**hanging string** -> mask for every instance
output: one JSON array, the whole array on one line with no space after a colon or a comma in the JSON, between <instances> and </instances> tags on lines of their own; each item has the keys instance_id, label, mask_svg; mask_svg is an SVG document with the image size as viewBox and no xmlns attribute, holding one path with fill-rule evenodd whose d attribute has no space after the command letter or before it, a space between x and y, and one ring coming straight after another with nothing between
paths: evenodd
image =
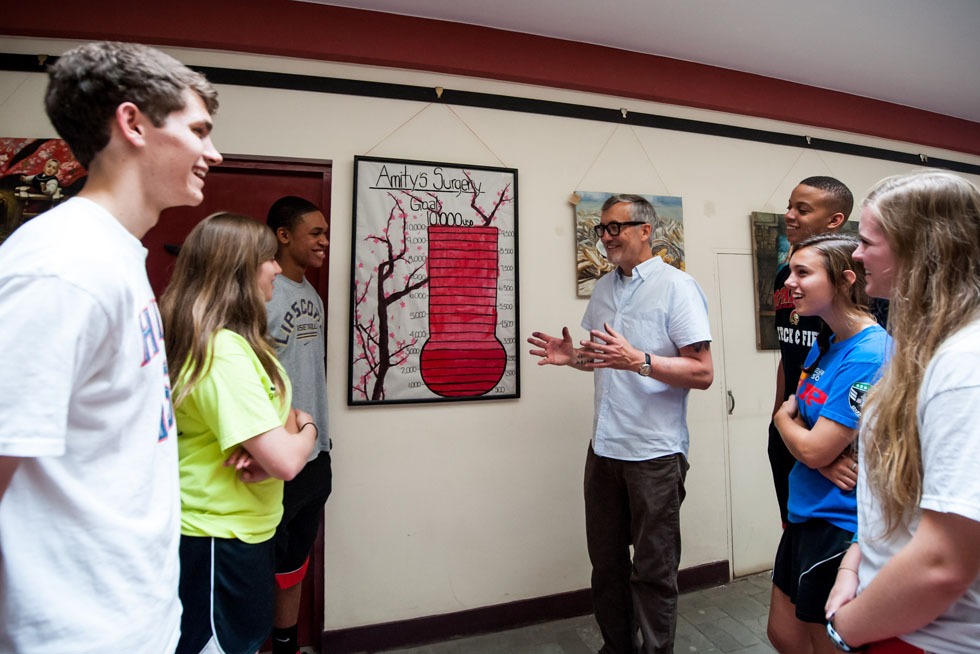
<instances>
[{"instance_id":1,"label":"hanging string","mask_svg":"<svg viewBox=\"0 0 980 654\"><path fill-rule=\"evenodd\" d=\"M424 112L434 105L430 103L423 107L397 127L386 135L377 143L364 154L369 155L378 147Z\"/></svg>"},{"instance_id":2,"label":"hanging string","mask_svg":"<svg viewBox=\"0 0 980 654\"><path fill-rule=\"evenodd\" d=\"M790 166L774 190L767 199L765 206L769 204L800 160L806 152L813 152L817 157L826 169L828 174L835 177L839 177L823 156L819 150L809 150L801 149L800 153Z\"/></svg>"},{"instance_id":3,"label":"hanging string","mask_svg":"<svg viewBox=\"0 0 980 654\"><path fill-rule=\"evenodd\" d=\"M2 109L7 102L14 97L21 88L32 75L24 74L19 82L12 90L7 96L0 101L0 109Z\"/></svg>"},{"instance_id":4,"label":"hanging string","mask_svg":"<svg viewBox=\"0 0 980 654\"><path fill-rule=\"evenodd\" d=\"M773 191L762 206L764 207L769 205L773 198L780 189L785 181L791 173L806 151L801 149L799 154L789 167L782 177L780 179Z\"/></svg>"},{"instance_id":5,"label":"hanging string","mask_svg":"<svg viewBox=\"0 0 980 654\"><path fill-rule=\"evenodd\" d=\"M592 169L597 161L604 151L613 137L619 129L621 125L616 125L603 145L600 149L579 181L575 186L574 189L579 189L585 178Z\"/></svg>"},{"instance_id":6,"label":"hanging string","mask_svg":"<svg viewBox=\"0 0 980 654\"><path fill-rule=\"evenodd\" d=\"M817 156L827 169L831 176L839 179L839 177L834 171L827 161L824 158L820 151L815 151Z\"/></svg>"},{"instance_id":7,"label":"hanging string","mask_svg":"<svg viewBox=\"0 0 980 654\"><path fill-rule=\"evenodd\" d=\"M502 160L493 150L462 118L450 105L444 105L449 111L484 147L503 167L508 167Z\"/></svg>"},{"instance_id":8,"label":"hanging string","mask_svg":"<svg viewBox=\"0 0 980 654\"><path fill-rule=\"evenodd\" d=\"M669 188L659 171L650 154L639 137L634 126L629 126L630 131L661 184L665 190L666 195L671 195ZM612 131L574 188L580 188L585 178L594 167L599 158L604 152L619 129L621 125L617 125Z\"/></svg>"},{"instance_id":9,"label":"hanging string","mask_svg":"<svg viewBox=\"0 0 980 654\"><path fill-rule=\"evenodd\" d=\"M508 167L494 151L476 132L451 106L444 104L439 104L443 107L464 127L473 135L476 139L496 160L502 167ZM437 105L433 103L429 103L407 119L397 127L387 134L377 143L364 154L369 155L387 140L400 131L430 108Z\"/></svg>"},{"instance_id":10,"label":"hanging string","mask_svg":"<svg viewBox=\"0 0 980 654\"><path fill-rule=\"evenodd\" d=\"M667 196L673 195L670 191L665 181L659 172L648 152L639 138L634 126L631 125L630 128L640 147L661 183Z\"/></svg>"}]
</instances>

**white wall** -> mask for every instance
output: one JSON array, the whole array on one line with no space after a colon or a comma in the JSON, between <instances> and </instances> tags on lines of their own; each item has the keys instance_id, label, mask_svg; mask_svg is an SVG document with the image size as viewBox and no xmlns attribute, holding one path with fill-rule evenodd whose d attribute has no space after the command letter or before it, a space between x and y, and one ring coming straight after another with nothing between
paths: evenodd
<instances>
[{"instance_id":1,"label":"white wall","mask_svg":"<svg viewBox=\"0 0 980 654\"><path fill-rule=\"evenodd\" d=\"M434 405L348 408L346 404L349 270L353 157L358 154L513 167L519 170L520 299L522 339L535 329L557 332L566 324L576 333L586 302L575 297L574 216L567 197L577 189L683 196L687 265L708 296L715 342L716 381L708 391L692 391L690 403L691 469L683 512L684 567L730 559L724 383L716 252L750 252L749 212L782 210L794 183L808 175L829 174L848 182L858 198L879 178L911 168L889 162L705 136L491 110L322 94L224 86L213 138L225 153L333 160L332 240L328 347L331 432L334 442L334 493L327 506L326 571L326 629L334 629L450 612L585 588L589 583L581 492L581 474L591 427L591 376L567 369L539 368L522 347L520 400ZM170 52L191 64L321 75L505 94L670 115L848 141L910 152L925 151L919 146L770 121L596 95L449 76L368 67L175 49ZM56 136L42 113L43 75L0 72L0 136ZM69 43L0 37L0 52L59 54ZM978 163L980 158L930 149L928 155ZM760 385L769 388L773 371L759 370Z\"/></svg>"}]
</instances>

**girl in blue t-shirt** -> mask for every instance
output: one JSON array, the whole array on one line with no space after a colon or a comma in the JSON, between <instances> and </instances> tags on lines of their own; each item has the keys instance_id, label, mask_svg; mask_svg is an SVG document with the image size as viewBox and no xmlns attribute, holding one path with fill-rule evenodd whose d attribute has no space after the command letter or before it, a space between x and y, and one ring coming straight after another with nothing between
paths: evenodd
<instances>
[{"instance_id":1,"label":"girl in blue t-shirt","mask_svg":"<svg viewBox=\"0 0 980 654\"><path fill-rule=\"evenodd\" d=\"M769 639L779 652L833 652L825 631L824 605L835 580L838 566L856 531L856 491L844 491L818 471L853 449L863 401L888 354L890 338L869 312L863 268L851 258L860 241L852 236L825 233L808 239L794 247L790 260L790 275L786 282L799 316L819 316L825 324L807 357L797 390L776 413L773 420L790 452L797 460L789 479L788 521L776 554L768 628Z\"/></svg>"}]
</instances>

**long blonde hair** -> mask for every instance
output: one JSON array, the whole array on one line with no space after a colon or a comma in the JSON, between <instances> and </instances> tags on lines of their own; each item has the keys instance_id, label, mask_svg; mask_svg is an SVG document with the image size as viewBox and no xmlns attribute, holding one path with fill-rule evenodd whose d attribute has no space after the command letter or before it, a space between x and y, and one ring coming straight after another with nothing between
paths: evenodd
<instances>
[{"instance_id":1,"label":"long blonde hair","mask_svg":"<svg viewBox=\"0 0 980 654\"><path fill-rule=\"evenodd\" d=\"M171 280L160 301L172 386L181 381L173 404L178 406L211 368L212 356L209 345L215 334L222 329L228 329L242 336L250 345L273 384L279 396L283 397L284 382L279 370L274 351L268 340L265 302L258 285L257 274L260 264L275 257L277 246L276 238L268 227L245 216L222 211L207 217L192 230L180 250Z\"/></svg>"},{"instance_id":2,"label":"long blonde hair","mask_svg":"<svg viewBox=\"0 0 980 654\"><path fill-rule=\"evenodd\" d=\"M863 204L878 220L885 238L896 260L889 313L889 329L894 339L894 353L881 381L869 393L866 415L874 416L861 438L868 484L882 508L887 536L906 523L921 499L924 478L917 418L918 396L928 364L944 340L980 314L980 192L973 184L949 172L928 170L883 179L871 192Z\"/></svg>"}]
</instances>

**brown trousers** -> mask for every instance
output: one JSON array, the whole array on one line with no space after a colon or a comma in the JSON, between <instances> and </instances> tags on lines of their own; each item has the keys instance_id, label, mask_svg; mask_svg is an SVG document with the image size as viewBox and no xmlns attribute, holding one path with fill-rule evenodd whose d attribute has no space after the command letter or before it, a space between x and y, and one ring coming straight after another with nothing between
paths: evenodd
<instances>
[{"instance_id":1,"label":"brown trousers","mask_svg":"<svg viewBox=\"0 0 980 654\"><path fill-rule=\"evenodd\" d=\"M681 453L643 461L625 461L597 456L590 445L586 461L584 486L587 542L592 569L592 587L595 615L605 641L603 652L611 654L656 654L673 652L677 613L677 574L681 552L680 525L680 507L685 495L684 483L689 466ZM629 547L633 545L632 561Z\"/></svg>"}]
</instances>

